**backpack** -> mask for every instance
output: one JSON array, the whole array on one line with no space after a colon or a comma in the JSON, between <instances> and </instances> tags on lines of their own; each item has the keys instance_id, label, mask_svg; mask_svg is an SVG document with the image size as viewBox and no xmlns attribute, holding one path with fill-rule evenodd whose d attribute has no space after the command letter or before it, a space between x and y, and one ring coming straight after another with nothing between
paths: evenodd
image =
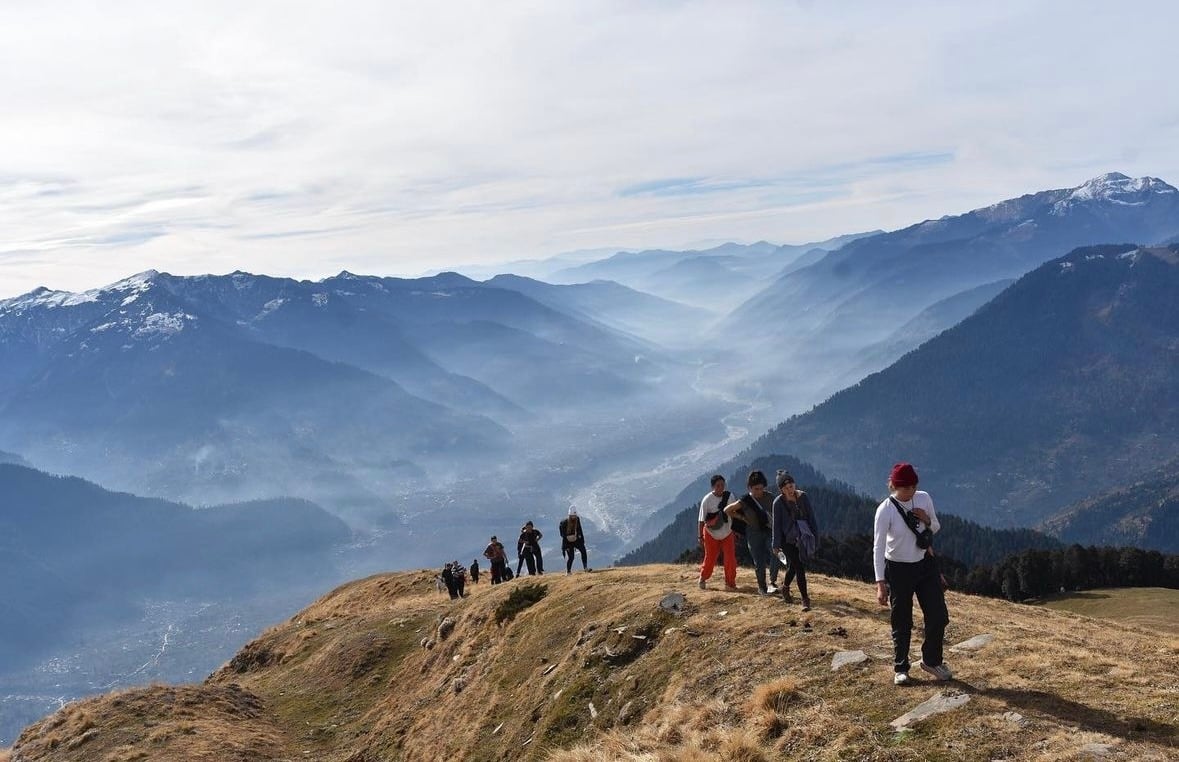
<instances>
[{"instance_id":1,"label":"backpack","mask_svg":"<svg viewBox=\"0 0 1179 762\"><path fill-rule=\"evenodd\" d=\"M728 505L731 493L726 490L721 496L717 512L706 516L705 521L705 525L711 529L719 529L729 522L729 518L723 508Z\"/></svg>"}]
</instances>

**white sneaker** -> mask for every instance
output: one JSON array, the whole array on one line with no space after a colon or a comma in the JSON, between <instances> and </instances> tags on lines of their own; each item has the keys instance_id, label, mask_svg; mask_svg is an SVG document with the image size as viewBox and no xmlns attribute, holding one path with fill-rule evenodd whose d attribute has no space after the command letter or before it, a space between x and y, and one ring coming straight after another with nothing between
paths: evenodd
<instances>
[{"instance_id":1,"label":"white sneaker","mask_svg":"<svg viewBox=\"0 0 1179 762\"><path fill-rule=\"evenodd\" d=\"M947 681L952 679L953 675L951 670L945 663L935 666L926 665L922 660L917 664L921 669L934 676L936 680L943 681Z\"/></svg>"},{"instance_id":2,"label":"white sneaker","mask_svg":"<svg viewBox=\"0 0 1179 762\"><path fill-rule=\"evenodd\" d=\"M772 583L767 586L766 593L772 595L778 592L779 588L774 584Z\"/></svg>"},{"instance_id":3,"label":"white sneaker","mask_svg":"<svg viewBox=\"0 0 1179 762\"><path fill-rule=\"evenodd\" d=\"M910 678L907 672L898 672L894 674L894 685L901 686L910 684Z\"/></svg>"}]
</instances>

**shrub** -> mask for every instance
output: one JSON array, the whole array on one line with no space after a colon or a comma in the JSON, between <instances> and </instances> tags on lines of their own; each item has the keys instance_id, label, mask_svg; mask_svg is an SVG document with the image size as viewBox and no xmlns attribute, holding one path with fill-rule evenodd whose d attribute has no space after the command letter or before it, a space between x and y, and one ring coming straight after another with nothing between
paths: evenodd
<instances>
[{"instance_id":1,"label":"shrub","mask_svg":"<svg viewBox=\"0 0 1179 762\"><path fill-rule=\"evenodd\" d=\"M512 619L518 614L543 599L547 593L547 586L539 584L524 584L513 589L509 595L496 609L495 616L497 624L502 624Z\"/></svg>"}]
</instances>

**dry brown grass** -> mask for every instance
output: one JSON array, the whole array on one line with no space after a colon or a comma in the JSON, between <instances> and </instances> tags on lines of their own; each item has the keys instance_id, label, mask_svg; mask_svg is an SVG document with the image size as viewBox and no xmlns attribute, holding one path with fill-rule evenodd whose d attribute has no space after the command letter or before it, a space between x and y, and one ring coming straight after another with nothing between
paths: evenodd
<instances>
[{"instance_id":1,"label":"dry brown grass","mask_svg":"<svg viewBox=\"0 0 1179 762\"><path fill-rule=\"evenodd\" d=\"M694 588L695 571L674 565L544 577L549 594L499 627L494 615L515 584L478 586L467 600L453 602L434 593L430 572L381 575L343 586L254 641L202 686L144 689L74 704L25 731L15 748L22 762L90 760L307 759L337 762L434 759L677 762L697 760L942 760L975 759L1039 760L1077 758L1084 743L1103 743L1127 759L1174 759L1179 745L1179 640L1171 635L1031 607L951 594L949 644L986 632L996 638L982 653L947 655L960 679L947 687L922 680L907 690L892 686L887 614L875 604L872 586L814 576L814 610L806 614L775 599ZM946 687L971 695L968 705L897 735L888 721ZM689 611L679 619L659 610L658 600L674 589L686 593ZM835 651L864 649L871 661L831 672ZM437 625L442 615L455 619L454 633L440 640ZM1150 669L1135 669L1120 656L1136 653Z\"/></svg>"}]
</instances>

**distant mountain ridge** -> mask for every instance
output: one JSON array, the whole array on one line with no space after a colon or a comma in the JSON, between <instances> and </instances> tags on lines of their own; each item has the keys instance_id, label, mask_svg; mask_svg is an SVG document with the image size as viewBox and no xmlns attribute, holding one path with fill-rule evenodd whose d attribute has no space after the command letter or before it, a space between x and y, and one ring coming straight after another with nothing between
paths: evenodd
<instances>
[{"instance_id":1,"label":"distant mountain ridge","mask_svg":"<svg viewBox=\"0 0 1179 762\"><path fill-rule=\"evenodd\" d=\"M873 232L845 235L824 241L799 245L778 245L763 241L750 244L726 243L708 249L681 251L660 249L618 252L612 256L555 271L549 279L555 282L569 283L599 280L611 280L642 291L687 304L698 305L719 314L724 314L743 299L759 290L767 280L813 252L833 251L853 241L879 233Z\"/></svg>"},{"instance_id":2,"label":"distant mountain ridge","mask_svg":"<svg viewBox=\"0 0 1179 762\"><path fill-rule=\"evenodd\" d=\"M814 372L828 375L828 382L844 377L852 357L866 347L886 341L889 335L936 302L985 284L1020 276L1080 246L1134 241L1149 246L1179 234L1179 190L1155 177L1133 178L1111 172L1075 187L1032 193L960 215L922 222L896 231L855 240L831 252L813 264L781 276L716 325L715 337L763 335L766 325L774 325L779 339L807 349Z\"/></svg>"},{"instance_id":3,"label":"distant mountain ridge","mask_svg":"<svg viewBox=\"0 0 1179 762\"><path fill-rule=\"evenodd\" d=\"M1124 484L1179 456L1179 363L1174 360L1179 332L1179 247L1151 248L1123 245L1081 248L1026 275L969 318L910 353L890 367L837 394L813 410L783 422L752 445L751 454L789 451L863 490L875 490L896 460L913 460L945 510L991 525L1032 526L1073 502L1091 496L1100 485Z\"/></svg>"},{"instance_id":4,"label":"distant mountain ridge","mask_svg":"<svg viewBox=\"0 0 1179 762\"><path fill-rule=\"evenodd\" d=\"M0 464L0 553L5 570L0 583L0 673L12 668L11 659L32 654L85 632L84 622L135 619L143 599L192 596L238 598L271 588L316 584L332 578L333 548L348 542L353 534L344 523L310 502L289 499L219 506L200 510L167 501L111 492L78 478L58 477L18 465Z\"/></svg>"},{"instance_id":5,"label":"distant mountain ridge","mask_svg":"<svg viewBox=\"0 0 1179 762\"><path fill-rule=\"evenodd\" d=\"M1041 527L1059 538L1064 542L1090 545L1099 543L1131 546L1169 553L1179 553L1179 460L1174 460L1143 476L1133 484L1120 484L1114 489L1084 500L1047 519Z\"/></svg>"},{"instance_id":6,"label":"distant mountain ridge","mask_svg":"<svg viewBox=\"0 0 1179 762\"><path fill-rule=\"evenodd\" d=\"M102 288L75 295L43 289L0 302L0 442L49 469L105 479L110 484L206 503L296 493L320 501L330 491L358 504L378 502L388 480L416 479L476 452L510 452L513 426L529 423L537 411L616 406L629 396L653 394L666 361L658 348L629 335L550 307L515 289L498 288L451 273L423 279L374 278L344 273L317 283L246 274L180 277L149 271ZM519 372L530 364L544 372ZM564 392L577 388L576 401Z\"/></svg>"}]
</instances>

